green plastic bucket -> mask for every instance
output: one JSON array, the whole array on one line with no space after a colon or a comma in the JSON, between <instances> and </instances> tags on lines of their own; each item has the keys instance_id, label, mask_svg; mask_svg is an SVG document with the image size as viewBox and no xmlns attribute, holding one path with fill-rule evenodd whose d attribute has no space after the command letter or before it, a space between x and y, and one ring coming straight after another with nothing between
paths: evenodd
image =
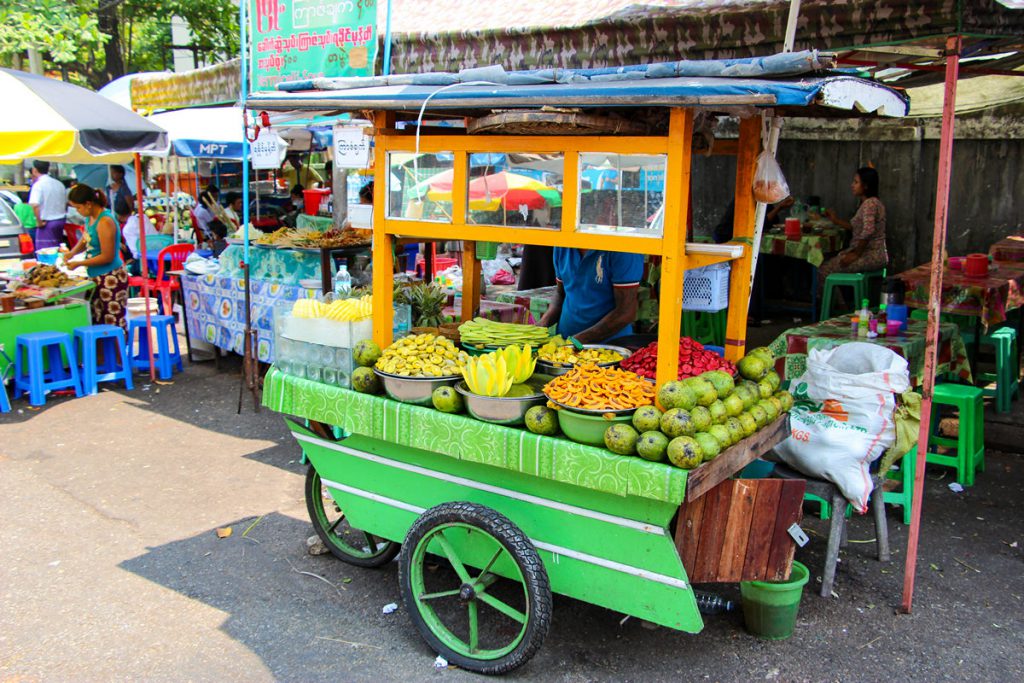
<instances>
[{"instance_id":1,"label":"green plastic bucket","mask_svg":"<svg viewBox=\"0 0 1024 683\"><path fill-rule=\"evenodd\" d=\"M809 571L802 563L794 561L789 581L777 582L749 581L740 583L745 622L747 630L758 637L771 640L780 640L789 638L793 633L803 589L809 578Z\"/></svg>"},{"instance_id":2,"label":"green plastic bucket","mask_svg":"<svg viewBox=\"0 0 1024 683\"><path fill-rule=\"evenodd\" d=\"M497 258L499 243L493 242L476 242L476 258L479 260L493 260Z\"/></svg>"}]
</instances>

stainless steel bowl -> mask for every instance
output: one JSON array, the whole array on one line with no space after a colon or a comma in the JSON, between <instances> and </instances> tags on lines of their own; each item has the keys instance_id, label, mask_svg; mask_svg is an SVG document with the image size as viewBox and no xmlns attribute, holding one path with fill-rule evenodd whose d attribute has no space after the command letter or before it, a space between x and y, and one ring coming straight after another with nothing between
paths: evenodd
<instances>
[{"instance_id":1,"label":"stainless steel bowl","mask_svg":"<svg viewBox=\"0 0 1024 683\"><path fill-rule=\"evenodd\" d=\"M491 397L478 395L470 392L465 382L456 383L455 388L464 398L468 412L476 419L483 421L507 426L524 424L526 412L532 407L545 404L547 400L546 396L541 392L540 387L536 387L537 394L523 397Z\"/></svg>"},{"instance_id":2,"label":"stainless steel bowl","mask_svg":"<svg viewBox=\"0 0 1024 683\"><path fill-rule=\"evenodd\" d=\"M424 406L433 404L431 396L434 389L443 386L451 386L462 379L461 375L438 377L408 377L385 373L374 368L374 372L381 380L387 395L394 400L411 404Z\"/></svg>"},{"instance_id":3,"label":"stainless steel bowl","mask_svg":"<svg viewBox=\"0 0 1024 683\"><path fill-rule=\"evenodd\" d=\"M597 364L600 367L616 367L626 358L632 355L632 351L623 347L603 344L584 344L583 348L597 348L613 350L619 353L623 357L618 361ZM537 366L543 370L544 374L555 376L563 375L567 373L575 367L575 365L557 365L538 358L537 362Z\"/></svg>"},{"instance_id":4,"label":"stainless steel bowl","mask_svg":"<svg viewBox=\"0 0 1024 683\"><path fill-rule=\"evenodd\" d=\"M592 410L569 406L553 399L549 399L553 403L559 406L561 409L581 414L595 416L601 416L607 414L618 416L632 415L638 408L614 410L610 409L606 410Z\"/></svg>"}]
</instances>

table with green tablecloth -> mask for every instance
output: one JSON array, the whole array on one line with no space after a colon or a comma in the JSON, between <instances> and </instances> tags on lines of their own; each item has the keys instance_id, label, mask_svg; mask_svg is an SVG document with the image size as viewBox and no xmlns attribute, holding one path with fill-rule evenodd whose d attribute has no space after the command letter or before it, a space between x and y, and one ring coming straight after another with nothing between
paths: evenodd
<instances>
[{"instance_id":1,"label":"table with green tablecloth","mask_svg":"<svg viewBox=\"0 0 1024 683\"><path fill-rule=\"evenodd\" d=\"M813 349L827 349L850 342L864 342L876 344L893 350L908 361L912 386L920 386L923 382L927 321L909 320L907 330L896 335L872 338L859 337L852 333L852 314L847 314L817 323L789 329L773 341L769 347L777 359L776 369L784 379L795 379L805 372L808 352ZM951 375L968 384L973 380L966 348L957 325L952 323L943 323L940 327L940 338L938 362L935 375Z\"/></svg>"},{"instance_id":2,"label":"table with green tablecloth","mask_svg":"<svg viewBox=\"0 0 1024 683\"><path fill-rule=\"evenodd\" d=\"M1021 307L1024 302L1024 263L999 261L991 263L987 276L977 277L969 276L963 271L944 266L941 299L943 313L979 318L980 325L985 328L1005 322L1008 312ZM915 308L927 308L930 298L931 264L924 264L899 274L906 287L905 304Z\"/></svg>"},{"instance_id":3,"label":"table with green tablecloth","mask_svg":"<svg viewBox=\"0 0 1024 683\"><path fill-rule=\"evenodd\" d=\"M1013 235L1003 239L993 244L990 248L989 253L993 260L997 261L1018 262L1024 262L1024 236Z\"/></svg>"},{"instance_id":4,"label":"table with green tablecloth","mask_svg":"<svg viewBox=\"0 0 1024 683\"><path fill-rule=\"evenodd\" d=\"M827 257L838 252L844 247L845 233L841 228L831 226L805 230L804 234L798 239L789 239L784 232L773 229L763 233L759 253L794 258L806 261L816 268L820 266Z\"/></svg>"}]
</instances>

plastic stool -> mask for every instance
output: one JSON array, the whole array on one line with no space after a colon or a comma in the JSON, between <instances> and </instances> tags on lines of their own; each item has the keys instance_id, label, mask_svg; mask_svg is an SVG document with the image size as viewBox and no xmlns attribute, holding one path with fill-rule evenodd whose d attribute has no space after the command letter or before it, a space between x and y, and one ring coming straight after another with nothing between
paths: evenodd
<instances>
[{"instance_id":1,"label":"plastic stool","mask_svg":"<svg viewBox=\"0 0 1024 683\"><path fill-rule=\"evenodd\" d=\"M178 339L173 316L169 315L150 315L151 324L157 334L157 348L154 354L154 361L160 380L167 380L171 378L174 367L180 372L183 368ZM135 348L130 364L132 370L149 370L149 348L150 340L146 330L146 316L128 317L128 350Z\"/></svg>"},{"instance_id":2,"label":"plastic stool","mask_svg":"<svg viewBox=\"0 0 1024 683\"><path fill-rule=\"evenodd\" d=\"M980 373L979 378L983 383L983 395L995 398L996 412L1001 413L1010 412L1012 399L1019 396L1019 382L1020 374L1017 337L1017 331L1012 327L1002 327L982 336L981 345L994 347L996 373Z\"/></svg>"},{"instance_id":3,"label":"plastic stool","mask_svg":"<svg viewBox=\"0 0 1024 683\"><path fill-rule=\"evenodd\" d=\"M976 387L951 383L935 385L933 401L932 433L929 439L929 446L940 446L956 449L956 455L934 454L929 447L926 459L927 463L952 467L957 470L957 482L964 486L973 486L975 479L975 471L979 469L984 472L984 420L983 391ZM956 439L937 436L936 405L949 405L957 408L959 412L959 433Z\"/></svg>"},{"instance_id":4,"label":"plastic stool","mask_svg":"<svg viewBox=\"0 0 1024 683\"><path fill-rule=\"evenodd\" d=\"M11 406L6 390L6 386L4 382L4 378L0 375L0 413L10 412Z\"/></svg>"},{"instance_id":5,"label":"plastic stool","mask_svg":"<svg viewBox=\"0 0 1024 683\"><path fill-rule=\"evenodd\" d=\"M37 332L16 336L13 398L17 398L28 392L30 405L35 406L45 405L45 395L47 391L72 388L77 396L82 396L78 369L73 351L71 335L59 332ZM48 368L44 362L44 350L47 354ZM64 367L64 356L68 359L68 368Z\"/></svg>"},{"instance_id":6,"label":"plastic stool","mask_svg":"<svg viewBox=\"0 0 1024 683\"><path fill-rule=\"evenodd\" d=\"M911 516L914 479L916 471L917 447L916 445L901 458L898 470L888 472L885 478L901 482L902 486L899 491L885 491L883 495L883 502L902 506L903 516L903 523L908 526L911 522Z\"/></svg>"},{"instance_id":7,"label":"plastic stool","mask_svg":"<svg viewBox=\"0 0 1024 683\"><path fill-rule=\"evenodd\" d=\"M867 288L865 275L860 273L833 273L826 278L823 290L821 309L819 320L828 320L832 314L832 302L833 290L840 286L848 286L853 288L853 293L855 310L866 296Z\"/></svg>"},{"instance_id":8,"label":"plastic stool","mask_svg":"<svg viewBox=\"0 0 1024 683\"><path fill-rule=\"evenodd\" d=\"M74 336L77 355L81 362L81 379L83 394L88 395L97 394L99 382L123 380L126 389L133 389L131 362L128 357L126 334L123 329L115 325L92 325L74 329ZM101 366L97 363L97 347L102 347L105 361Z\"/></svg>"}]
</instances>

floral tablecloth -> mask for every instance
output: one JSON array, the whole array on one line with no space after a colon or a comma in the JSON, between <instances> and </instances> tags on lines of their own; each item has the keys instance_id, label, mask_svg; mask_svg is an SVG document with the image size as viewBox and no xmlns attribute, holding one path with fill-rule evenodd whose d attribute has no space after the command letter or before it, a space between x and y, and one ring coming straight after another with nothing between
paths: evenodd
<instances>
[{"instance_id":1,"label":"floral tablecloth","mask_svg":"<svg viewBox=\"0 0 1024 683\"><path fill-rule=\"evenodd\" d=\"M1007 262L1024 262L1024 236L1010 236L997 242L990 247L989 253L994 260Z\"/></svg>"},{"instance_id":2,"label":"floral tablecloth","mask_svg":"<svg viewBox=\"0 0 1024 683\"><path fill-rule=\"evenodd\" d=\"M769 347L777 359L776 369L784 379L794 379L803 374L806 369L807 353L812 349L826 349L850 342L865 342L877 344L893 350L908 361L912 386L920 386L923 382L927 321L909 320L907 330L895 336L877 337L872 339L854 336L851 331L852 313L810 325L789 329L773 341ZM956 323L943 323L940 328L940 339L937 375L951 374L967 384L973 380L966 349Z\"/></svg>"},{"instance_id":3,"label":"floral tablecloth","mask_svg":"<svg viewBox=\"0 0 1024 683\"><path fill-rule=\"evenodd\" d=\"M250 279L296 286L304 279L320 281L320 250L310 250L280 249L260 246L253 244L250 249ZM244 277L241 265L244 255L244 246L240 244L230 244L220 256L221 274L237 278Z\"/></svg>"},{"instance_id":4,"label":"floral tablecloth","mask_svg":"<svg viewBox=\"0 0 1024 683\"><path fill-rule=\"evenodd\" d=\"M838 252L843 248L845 236L843 229L835 227L817 228L814 233L804 234L799 240L787 238L783 232L767 231L762 234L760 253L783 256L804 260L816 267L820 266L827 257Z\"/></svg>"},{"instance_id":5,"label":"floral tablecloth","mask_svg":"<svg viewBox=\"0 0 1024 683\"><path fill-rule=\"evenodd\" d=\"M197 276L183 273L181 280L190 337L204 340L220 348L242 354L245 325L245 291L243 279L221 274ZM256 333L256 353L260 361L269 363L274 361L273 311L275 304L294 301L299 298L316 297L320 291L250 278L250 296L253 328Z\"/></svg>"},{"instance_id":6,"label":"floral tablecloth","mask_svg":"<svg viewBox=\"0 0 1024 683\"><path fill-rule=\"evenodd\" d=\"M1008 312L1024 304L1024 263L996 262L990 265L988 275L984 277L969 277L961 270L954 270L944 266L942 289L942 313L979 317L984 328L1004 322ZM928 308L931 268L930 264L924 264L899 274L906 287L905 304L917 308Z\"/></svg>"}]
</instances>

